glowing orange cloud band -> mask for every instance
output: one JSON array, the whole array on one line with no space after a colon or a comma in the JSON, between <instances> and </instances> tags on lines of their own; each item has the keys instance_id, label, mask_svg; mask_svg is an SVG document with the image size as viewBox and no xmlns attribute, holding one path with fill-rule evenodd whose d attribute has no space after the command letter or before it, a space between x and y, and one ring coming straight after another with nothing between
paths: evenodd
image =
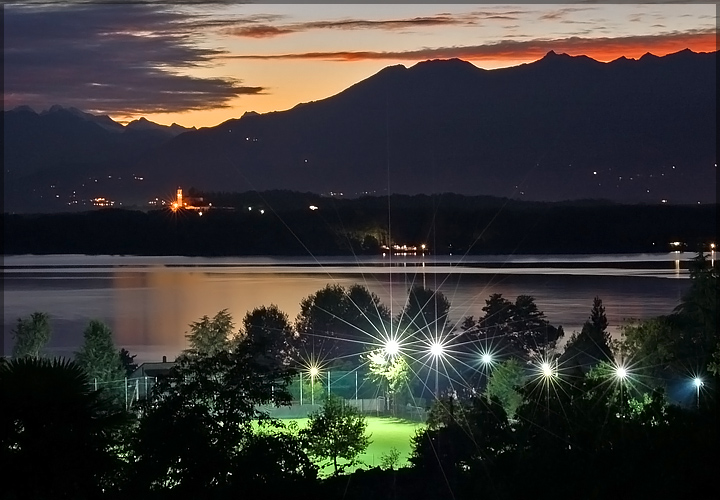
<instances>
[{"instance_id":1,"label":"glowing orange cloud band","mask_svg":"<svg viewBox=\"0 0 720 500\"><path fill-rule=\"evenodd\" d=\"M713 52L717 50L716 30L692 31L691 32L633 36L610 38L591 38L573 37L562 39L539 39L528 41L505 40L497 43L475 46L433 48L411 51L390 52L356 51L314 52L261 55L229 55L222 58L271 60L282 59L293 59L339 61L386 60L401 60L414 61L437 58L458 58L475 61L491 60L496 61L508 61L531 60L539 58L551 50L572 55L586 55L600 61L608 61L621 57L637 58L648 52L658 55L663 55L688 48L696 52Z\"/></svg>"}]
</instances>

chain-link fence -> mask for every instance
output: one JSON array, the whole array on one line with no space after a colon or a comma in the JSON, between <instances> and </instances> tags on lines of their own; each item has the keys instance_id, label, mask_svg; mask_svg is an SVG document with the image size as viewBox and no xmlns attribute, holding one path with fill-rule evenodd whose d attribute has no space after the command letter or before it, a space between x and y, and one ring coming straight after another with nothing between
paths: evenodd
<instances>
[{"instance_id":1,"label":"chain-link fence","mask_svg":"<svg viewBox=\"0 0 720 500\"><path fill-rule=\"evenodd\" d=\"M262 410L277 418L305 418L311 413L320 409L325 399L330 395L340 398L366 415L389 416L417 421L425 421L429 401L414 397L406 392L402 394L389 394L380 386L368 380L367 371L360 369L354 370L327 370L311 375L306 372L299 373L287 388L292 398L292 404L286 407L262 406ZM101 381L94 379L90 384L94 390L101 390L119 403L124 403L126 409L130 409L150 396L158 378L150 376L127 378L111 381Z\"/></svg>"}]
</instances>

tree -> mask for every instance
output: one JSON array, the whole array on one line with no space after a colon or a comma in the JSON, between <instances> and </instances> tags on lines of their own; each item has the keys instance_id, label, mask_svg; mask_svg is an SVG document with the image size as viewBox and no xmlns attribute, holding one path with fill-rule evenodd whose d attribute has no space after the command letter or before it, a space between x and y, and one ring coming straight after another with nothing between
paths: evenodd
<instances>
[{"instance_id":1,"label":"tree","mask_svg":"<svg viewBox=\"0 0 720 500\"><path fill-rule=\"evenodd\" d=\"M562 330L551 326L545 318L544 313L538 309L533 297L528 295L519 295L516 299L513 309L512 323L510 337L510 343L518 353L528 354L532 352L539 352L549 348L554 348L555 343L562 334Z\"/></svg>"},{"instance_id":2,"label":"tree","mask_svg":"<svg viewBox=\"0 0 720 500\"><path fill-rule=\"evenodd\" d=\"M216 314L212 319L205 315L198 321L190 324L190 332L186 336L190 345L189 349L184 352L187 354L197 356L211 356L219 352L229 348L232 340L234 326L233 319L227 309L223 309Z\"/></svg>"},{"instance_id":3,"label":"tree","mask_svg":"<svg viewBox=\"0 0 720 500\"><path fill-rule=\"evenodd\" d=\"M83 368L90 378L100 384L110 384L125 380L126 372L112 339L112 333L109 327L99 320L91 320L84 332L84 341L80 350L75 355L76 362Z\"/></svg>"},{"instance_id":4,"label":"tree","mask_svg":"<svg viewBox=\"0 0 720 500\"><path fill-rule=\"evenodd\" d=\"M584 324L580 334L574 333L569 340L559 361L563 366L568 367L574 366L583 371L598 363L612 361L613 355L611 346L612 340L607 330L608 323L604 307L600 298L595 296L589 319Z\"/></svg>"},{"instance_id":5,"label":"tree","mask_svg":"<svg viewBox=\"0 0 720 500\"><path fill-rule=\"evenodd\" d=\"M402 402L397 400L409 392L408 382L410 373L410 368L403 355L389 356L382 349L378 349L365 354L365 360L368 366L368 370L367 378L372 382L385 389L388 397L386 399L388 402L392 398L395 404L392 406L393 412L397 407Z\"/></svg>"},{"instance_id":6,"label":"tree","mask_svg":"<svg viewBox=\"0 0 720 500\"><path fill-rule=\"evenodd\" d=\"M0 399L4 407L0 413L0 467L7 480L3 486L3 495L9 498L100 498L102 492L117 488L125 464L120 457L123 446L122 437L132 422L130 416L101 395L101 391L94 391L85 371L75 362L61 359L18 358L0 364Z\"/></svg>"},{"instance_id":7,"label":"tree","mask_svg":"<svg viewBox=\"0 0 720 500\"><path fill-rule=\"evenodd\" d=\"M343 400L334 396L330 396L325 401L322 408L309 416L308 426L300 432L306 440L310 455L320 459L329 459L334 467L334 472L336 476L347 467L355 464L357 456L365 450L370 443L370 436L366 435L367 423L365 419L355 408L345 405ZM338 459L342 459L347 462L338 466Z\"/></svg>"},{"instance_id":8,"label":"tree","mask_svg":"<svg viewBox=\"0 0 720 500\"><path fill-rule=\"evenodd\" d=\"M15 344L13 348L13 357L18 358L26 356L36 357L40 357L40 352L50 339L51 331L48 314L40 312L34 312L27 318L18 318L16 329L12 332L15 340Z\"/></svg>"},{"instance_id":9,"label":"tree","mask_svg":"<svg viewBox=\"0 0 720 500\"><path fill-rule=\"evenodd\" d=\"M509 448L511 435L508 418L498 399L494 398L486 398L473 393L441 398L433 404L429 415L427 428L419 431L412 439L413 452L410 460L413 465L426 472L445 476L452 481L456 475L467 473L473 474L483 469L498 456Z\"/></svg>"},{"instance_id":10,"label":"tree","mask_svg":"<svg viewBox=\"0 0 720 500\"><path fill-rule=\"evenodd\" d=\"M299 336L293 329L286 314L279 310L276 305L259 307L247 313L243 320L243 328L240 335L244 343L248 343L259 356L258 362L269 362L287 366L295 357L299 343Z\"/></svg>"},{"instance_id":11,"label":"tree","mask_svg":"<svg viewBox=\"0 0 720 500\"><path fill-rule=\"evenodd\" d=\"M134 444L134 457L137 462L135 482L148 489L167 489L178 488L188 494L198 494L212 487L226 487L239 484L252 473L240 466L249 459L246 455L248 449L257 450L260 445L254 439L256 423L270 421L268 413L260 409L260 405L289 405L292 399L286 389L296 372L283 364L266 362L256 343L241 339L231 351L224 350L207 356L181 356L177 364L153 387L151 396L143 408ZM288 442L276 443L284 449Z\"/></svg>"},{"instance_id":12,"label":"tree","mask_svg":"<svg viewBox=\"0 0 720 500\"><path fill-rule=\"evenodd\" d=\"M325 357L334 357L340 354L349 354L354 353L351 340L367 341L368 336L377 337L379 333L384 332L390 317L388 310L374 293L369 292L364 286L356 284L347 288L336 284L329 285L302 300L300 305L301 310L296 319L295 326L300 335L309 337L308 343L316 356Z\"/></svg>"},{"instance_id":13,"label":"tree","mask_svg":"<svg viewBox=\"0 0 720 500\"><path fill-rule=\"evenodd\" d=\"M486 304L482 309L485 314L478 322L479 331L477 336L482 340L489 341L493 344L503 342L511 332L511 327L514 311L514 307L513 303L503 297L502 294L494 293L486 300Z\"/></svg>"},{"instance_id":14,"label":"tree","mask_svg":"<svg viewBox=\"0 0 720 500\"><path fill-rule=\"evenodd\" d=\"M524 384L525 376L523 367L517 359L511 358L497 365L493 370L489 378L485 393L488 398L496 398L501 404L509 418L513 418L518 407L522 404L523 398L519 390Z\"/></svg>"},{"instance_id":15,"label":"tree","mask_svg":"<svg viewBox=\"0 0 720 500\"><path fill-rule=\"evenodd\" d=\"M125 348L121 348L118 354L119 356L127 377L130 377L138 367L137 363L134 362L136 355L131 355Z\"/></svg>"},{"instance_id":16,"label":"tree","mask_svg":"<svg viewBox=\"0 0 720 500\"><path fill-rule=\"evenodd\" d=\"M442 292L429 289L419 285L415 285L408 292L408 297L404 310L400 313L399 322L401 331L418 332L424 332L424 337L428 339L435 339L445 334L449 329L447 322L451 304Z\"/></svg>"},{"instance_id":17,"label":"tree","mask_svg":"<svg viewBox=\"0 0 720 500\"><path fill-rule=\"evenodd\" d=\"M480 342L484 344L486 349L490 347L496 352L504 351L519 357L528 358L532 353L554 347L556 341L564 335L562 327L554 327L546 320L543 312L539 310L532 296L519 294L514 303L504 298L499 294L493 294L486 300L486 304L483 308L485 314L471 330Z\"/></svg>"},{"instance_id":18,"label":"tree","mask_svg":"<svg viewBox=\"0 0 720 500\"><path fill-rule=\"evenodd\" d=\"M636 320L628 322L621 327L622 337L620 348L623 358L632 359L634 371L651 380L654 385L662 385L675 374L684 372L688 359L692 357L692 345L688 345L686 333L679 329L672 316L661 316L644 320Z\"/></svg>"}]
</instances>

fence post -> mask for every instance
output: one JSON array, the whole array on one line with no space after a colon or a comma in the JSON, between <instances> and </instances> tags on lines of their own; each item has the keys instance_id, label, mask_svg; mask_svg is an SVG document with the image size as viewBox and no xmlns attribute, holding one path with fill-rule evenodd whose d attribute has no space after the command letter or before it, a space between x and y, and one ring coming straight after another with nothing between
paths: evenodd
<instances>
[{"instance_id":1,"label":"fence post","mask_svg":"<svg viewBox=\"0 0 720 500\"><path fill-rule=\"evenodd\" d=\"M330 370L328 370L328 383L327 388L328 400L330 397L330 379L331 377Z\"/></svg>"},{"instance_id":2,"label":"fence post","mask_svg":"<svg viewBox=\"0 0 720 500\"><path fill-rule=\"evenodd\" d=\"M94 378L94 390L97 391L98 389L98 387L97 378Z\"/></svg>"},{"instance_id":3,"label":"fence post","mask_svg":"<svg viewBox=\"0 0 720 500\"><path fill-rule=\"evenodd\" d=\"M300 397L300 404L302 407L303 403L303 387L302 372L299 373L300 383L300 393L299 391Z\"/></svg>"},{"instance_id":4,"label":"fence post","mask_svg":"<svg viewBox=\"0 0 720 500\"><path fill-rule=\"evenodd\" d=\"M357 371L357 367L355 370L355 398L357 404L358 396L358 382Z\"/></svg>"},{"instance_id":5,"label":"fence post","mask_svg":"<svg viewBox=\"0 0 720 500\"><path fill-rule=\"evenodd\" d=\"M125 386L125 394L126 412L129 408L128 401L128 390L127 377L124 378Z\"/></svg>"},{"instance_id":6,"label":"fence post","mask_svg":"<svg viewBox=\"0 0 720 500\"><path fill-rule=\"evenodd\" d=\"M136 404L139 400L139 381L140 380L136 379L135 390L135 398Z\"/></svg>"},{"instance_id":7,"label":"fence post","mask_svg":"<svg viewBox=\"0 0 720 500\"><path fill-rule=\"evenodd\" d=\"M148 377L146 376L144 377L145 389L145 398L147 401L148 397Z\"/></svg>"}]
</instances>

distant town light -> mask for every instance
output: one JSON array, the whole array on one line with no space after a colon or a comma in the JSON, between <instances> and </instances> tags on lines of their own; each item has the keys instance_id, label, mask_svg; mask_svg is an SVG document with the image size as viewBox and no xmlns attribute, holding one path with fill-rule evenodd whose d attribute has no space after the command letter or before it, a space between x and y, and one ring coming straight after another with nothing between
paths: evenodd
<instances>
[{"instance_id":1,"label":"distant town light","mask_svg":"<svg viewBox=\"0 0 720 500\"><path fill-rule=\"evenodd\" d=\"M310 205L309 208L309 209L314 211L319 209L318 208L318 207L314 205Z\"/></svg>"}]
</instances>

